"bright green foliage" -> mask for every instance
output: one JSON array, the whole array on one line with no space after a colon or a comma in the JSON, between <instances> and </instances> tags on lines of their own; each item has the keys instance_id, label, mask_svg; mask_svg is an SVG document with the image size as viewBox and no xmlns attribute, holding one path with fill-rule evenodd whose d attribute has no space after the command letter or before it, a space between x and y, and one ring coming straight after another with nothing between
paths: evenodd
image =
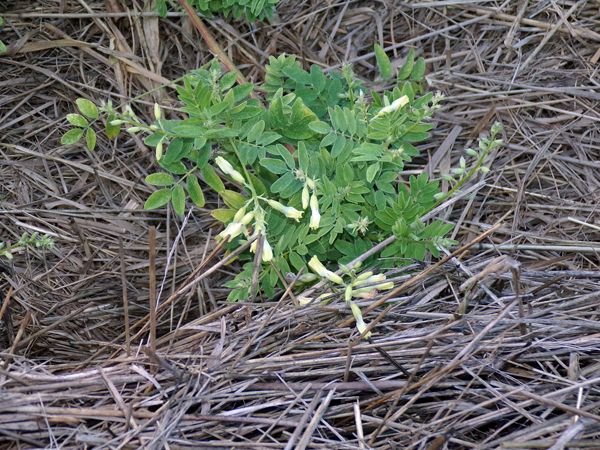
<instances>
[{"instance_id":1,"label":"bright green foliage","mask_svg":"<svg viewBox=\"0 0 600 450\"><path fill-rule=\"evenodd\" d=\"M91 126L90 120L93 122L99 118L99 111L96 105L88 99L80 98L75 101L81 114L72 113L66 116L68 122L75 127L68 131L61 137L61 145L71 145L75 144L85 136L86 147L89 151L93 151L96 147L97 137L96 133ZM114 130L112 135L107 127L107 135L114 137Z\"/></svg>"},{"instance_id":2,"label":"bright green foliage","mask_svg":"<svg viewBox=\"0 0 600 450\"><path fill-rule=\"evenodd\" d=\"M280 277L290 273L309 272L308 261L315 257L326 266L332 267L347 263L392 234L396 236L395 244L366 262L369 266L383 268L405 264L405 259L423 259L428 252L437 254L439 247L452 244L445 236L452 226L439 221L425 223L421 218L438 203L438 183L427 179L425 175L404 179L401 173L405 164L419 153L414 144L426 140L432 127L429 121L442 96L422 93L423 63L411 52L400 69L397 83L391 90L383 93L368 92L347 66L340 72L326 73L315 65L307 71L291 56L272 57L266 69L266 78L259 90L267 95L264 105L255 94L253 84L238 85L232 72L223 74L218 63L214 62L185 76L177 91L187 117L175 120L165 119L157 105L154 110L156 121L150 125L142 123L131 110L119 115L110 107L103 108L112 127L126 124L130 133L145 132L145 144L155 148L159 170L146 178L146 182L158 188L146 201L146 209L160 208L170 203L175 214L184 215L187 199L200 208L205 204L203 189L211 188L222 198L224 207L212 211L212 216L226 226L217 237L230 251L252 238L251 252L262 254L261 261L249 252L238 256L244 268L227 286L232 287L231 300L247 300L252 289L252 280L257 266L260 291L268 296L283 285ZM391 74L391 66L380 48L378 59L387 76ZM84 123L73 115L68 120L80 130ZM83 116L90 118L90 110L77 103ZM352 287L347 290L357 293L365 296L367 291Z\"/></svg>"},{"instance_id":3,"label":"bright green foliage","mask_svg":"<svg viewBox=\"0 0 600 450\"><path fill-rule=\"evenodd\" d=\"M243 18L250 21L258 20L269 18L273 15L278 0L188 0L188 3L200 13L209 16L217 15L239 19ZM158 0L156 4L157 9L161 16L166 16L167 10L167 0Z\"/></svg>"},{"instance_id":4,"label":"bright green foliage","mask_svg":"<svg viewBox=\"0 0 600 450\"><path fill-rule=\"evenodd\" d=\"M2 41L0 39L0 54L2 54L6 52L7 50L6 44ZM0 28L2 28L4 24L4 20L0 15Z\"/></svg>"}]
</instances>

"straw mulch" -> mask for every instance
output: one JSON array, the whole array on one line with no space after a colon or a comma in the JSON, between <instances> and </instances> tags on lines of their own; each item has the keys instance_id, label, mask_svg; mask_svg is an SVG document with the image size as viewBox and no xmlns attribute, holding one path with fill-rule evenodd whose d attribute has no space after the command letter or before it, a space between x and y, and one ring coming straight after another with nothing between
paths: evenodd
<instances>
[{"instance_id":1,"label":"straw mulch","mask_svg":"<svg viewBox=\"0 0 600 450\"><path fill-rule=\"evenodd\" d=\"M0 65L0 240L15 242L23 231L47 233L56 239L55 250L20 252L0 277L0 448L413 449L600 448L600 170L600 2L591 0L469 1L282 1L275 23L250 25L214 19L205 21L220 45L248 79L260 79L269 54L297 53L307 62L335 68L348 61L367 79L373 75L372 43L382 42L398 65L412 46L428 60L428 86L447 95L432 141L423 146L423 160L407 168L407 173L446 171L495 119L503 122L505 146L493 156L490 175L436 215L453 220L459 251L394 274L398 287L390 300L364 302L367 323L375 323L371 342L360 341L342 300L301 309L289 295L228 305L223 284L237 269L212 253L216 226L207 213L219 200L212 196L205 210L194 210L182 221L165 212L147 213L141 207L150 190L142 180L153 168L152 152L139 140L122 134L114 143L101 137L93 155L79 146L63 147L59 141L76 98L109 99L120 106L143 94L132 104L138 113L150 118L152 102L177 106L169 82L210 59L206 46L183 13L175 12L160 22L153 14L140 15L141 1L125 12L117 1L0 2L7 23L0 36L10 46ZM156 315L149 306L158 299Z\"/></svg>"}]
</instances>

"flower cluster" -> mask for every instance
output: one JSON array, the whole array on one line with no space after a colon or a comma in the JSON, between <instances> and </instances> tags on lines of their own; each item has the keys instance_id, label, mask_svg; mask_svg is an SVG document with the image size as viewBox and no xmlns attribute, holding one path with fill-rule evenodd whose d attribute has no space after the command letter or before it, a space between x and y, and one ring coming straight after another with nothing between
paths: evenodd
<instances>
[{"instance_id":1,"label":"flower cluster","mask_svg":"<svg viewBox=\"0 0 600 450\"><path fill-rule=\"evenodd\" d=\"M323 279L344 287L344 300L349 306L355 319L358 331L367 339L371 336L371 332L367 331L367 326L364 321L360 308L353 300L353 298L359 298L368 299L372 298L380 291L393 289L394 283L387 280L385 274L374 274L371 270L356 276L352 282L346 284L341 276L325 268L317 256L313 256L308 264L311 270ZM301 305L305 305L312 302L314 298L299 295L298 299ZM317 300L324 300L330 297L330 293L326 293L319 296ZM341 271L350 274L353 272L346 267L342 266Z\"/></svg>"},{"instance_id":2,"label":"flower cluster","mask_svg":"<svg viewBox=\"0 0 600 450\"><path fill-rule=\"evenodd\" d=\"M319 228L321 218L316 190L316 184L314 180L305 176L304 183L302 194L302 208L306 210L310 206L311 211L311 215L309 224L309 228L315 230Z\"/></svg>"}]
</instances>

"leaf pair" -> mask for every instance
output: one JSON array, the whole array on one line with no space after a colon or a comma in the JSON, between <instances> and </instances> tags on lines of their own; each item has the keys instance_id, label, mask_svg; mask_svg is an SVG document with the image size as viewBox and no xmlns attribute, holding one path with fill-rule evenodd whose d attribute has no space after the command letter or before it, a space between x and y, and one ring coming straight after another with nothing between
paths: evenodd
<instances>
[{"instance_id":1,"label":"leaf pair","mask_svg":"<svg viewBox=\"0 0 600 450\"><path fill-rule=\"evenodd\" d=\"M77 98L76 103L81 114L72 113L67 115L67 121L75 127L64 134L61 139L61 145L72 145L78 142L85 135L86 148L90 151L95 150L97 139L96 133L92 128L89 120L94 121L99 118L99 113L98 109L94 103L84 98Z\"/></svg>"},{"instance_id":2,"label":"leaf pair","mask_svg":"<svg viewBox=\"0 0 600 450\"><path fill-rule=\"evenodd\" d=\"M171 202L173 209L177 215L182 216L185 212L185 206L186 198L185 191L181 183L176 181L172 175L168 173L161 172L148 175L145 179L146 183L156 186L170 186L169 188L165 187L156 191L149 196L144 205L144 209L150 210L162 207ZM194 205L200 208L204 207L205 203L205 198L198 179L194 174L191 173L186 175L186 184L187 192Z\"/></svg>"},{"instance_id":3,"label":"leaf pair","mask_svg":"<svg viewBox=\"0 0 600 450\"><path fill-rule=\"evenodd\" d=\"M405 81L403 80L419 81L423 79L425 72L425 60L421 57L415 59L415 53L414 49L410 49L407 55L405 62L398 72L397 76L398 80ZM393 75L393 68L391 62L384 49L379 44L375 44L374 50L377 66L382 79L387 80L391 79Z\"/></svg>"}]
</instances>

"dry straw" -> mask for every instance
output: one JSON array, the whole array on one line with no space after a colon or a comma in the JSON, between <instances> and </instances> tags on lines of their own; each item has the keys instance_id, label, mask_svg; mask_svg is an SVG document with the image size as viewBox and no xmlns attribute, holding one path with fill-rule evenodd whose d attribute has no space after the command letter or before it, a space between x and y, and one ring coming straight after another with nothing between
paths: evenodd
<instances>
[{"instance_id":1,"label":"dry straw","mask_svg":"<svg viewBox=\"0 0 600 450\"><path fill-rule=\"evenodd\" d=\"M9 54L0 57L0 237L15 242L23 231L48 233L57 241L54 251L19 253L0 281L3 320L0 324L0 448L395 449L600 448L600 304L599 273L600 129L598 77L600 15L597 1L540 1L316 2L281 1L278 19L271 25L233 25L218 19L204 21L219 45L248 79L260 79L267 55L287 51L329 68L351 61L363 76L373 71L373 41L381 43L399 66L410 45L420 50L429 63L428 84L448 95L433 139L424 147L423 165L407 167L407 175L424 169L435 175L447 170L494 120L502 121L507 146L492 157L488 179L439 213L456 224L454 237L467 247L438 264L429 261L407 273L390 274L400 287L386 303L366 314L367 323L376 322L370 343L358 340L342 297L322 306L296 307L290 295L261 303L225 304L222 283L237 267L225 262L212 237L218 231L204 210L191 213L183 228L174 218L141 210L149 189L141 182L151 169L151 153L136 137L123 136L113 143L100 139L95 153L58 144L75 97L110 98L118 105L152 90L132 107L150 117L155 100L165 106L165 114L176 114L173 90L160 86L211 57L181 13L160 21L148 11L123 11L117 2L12 2L1 37L9 46ZM150 277L158 283L157 313L148 321ZM156 258L149 262L149 227L156 227ZM359 303L364 312L371 300ZM408 379L394 362L407 369Z\"/></svg>"}]
</instances>

